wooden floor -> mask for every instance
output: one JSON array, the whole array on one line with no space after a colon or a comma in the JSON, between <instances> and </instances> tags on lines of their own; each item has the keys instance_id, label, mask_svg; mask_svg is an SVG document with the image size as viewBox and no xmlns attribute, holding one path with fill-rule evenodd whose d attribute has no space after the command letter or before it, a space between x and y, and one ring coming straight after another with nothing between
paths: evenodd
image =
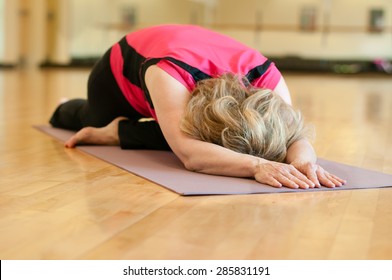
<instances>
[{"instance_id":1,"label":"wooden floor","mask_svg":"<svg viewBox=\"0 0 392 280\"><path fill-rule=\"evenodd\" d=\"M348 191L256 195L183 197L77 150L65 149L61 143L33 129L32 125L46 123L60 97L84 97L88 70L2 70L0 74L0 259L392 259L392 188ZM314 124L317 132L314 145L320 157L387 173L392 173L392 78L384 76L285 75L292 92L294 102L302 111L308 121Z\"/></svg>"}]
</instances>

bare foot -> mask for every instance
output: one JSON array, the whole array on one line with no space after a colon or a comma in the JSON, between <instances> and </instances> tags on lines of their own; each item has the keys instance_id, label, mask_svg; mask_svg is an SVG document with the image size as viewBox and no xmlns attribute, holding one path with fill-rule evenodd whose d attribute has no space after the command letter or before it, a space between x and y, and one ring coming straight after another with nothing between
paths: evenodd
<instances>
[{"instance_id":1,"label":"bare foot","mask_svg":"<svg viewBox=\"0 0 392 280\"><path fill-rule=\"evenodd\" d=\"M118 133L118 124L120 120L127 119L124 117L118 117L111 122L107 126L99 128L91 127L86 127L82 129L65 142L65 147L70 148L74 148L76 145L81 144L106 145L119 145L120 143Z\"/></svg>"}]
</instances>

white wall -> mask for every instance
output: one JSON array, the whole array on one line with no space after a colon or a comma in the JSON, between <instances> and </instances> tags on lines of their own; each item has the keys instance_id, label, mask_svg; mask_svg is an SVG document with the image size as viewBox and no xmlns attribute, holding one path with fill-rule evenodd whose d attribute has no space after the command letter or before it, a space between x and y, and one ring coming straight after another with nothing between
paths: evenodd
<instances>
[{"instance_id":1,"label":"white wall","mask_svg":"<svg viewBox=\"0 0 392 280\"><path fill-rule=\"evenodd\" d=\"M236 38L270 56L277 56L294 55L312 58L359 59L371 59L379 57L392 59L392 0L386 0L242 0L143 0L87 0L81 1L73 0L73 37L71 49L72 56L94 56L99 55L131 29L117 29L121 22L121 10L129 5L137 10L137 27L172 22L179 23L205 23L211 27ZM386 31L381 33L373 34L367 32L368 12L370 8L383 8L385 12ZM316 30L312 32L304 32L299 30L300 14L301 8L310 6L316 8ZM205 5L204 14L200 15L200 9L196 11L196 5L200 6L204 1L213 5ZM322 32L324 23L329 18L330 33ZM256 24L261 24L262 31L256 31ZM195 21L195 12L198 17ZM329 17L325 14L329 11Z\"/></svg>"},{"instance_id":2,"label":"white wall","mask_svg":"<svg viewBox=\"0 0 392 280\"><path fill-rule=\"evenodd\" d=\"M23 53L26 57L25 63L29 66L30 65L35 66L44 60L46 53L45 43L46 31L46 17L45 0L25 1L26 6L21 7L21 1L17 0L0 0L3 1L4 16L0 18L1 23L3 27L3 31L0 35L0 47L3 51L0 54L0 63L15 65L19 63L22 55L22 50L27 53ZM22 17L21 13L25 14Z\"/></svg>"},{"instance_id":3,"label":"white wall","mask_svg":"<svg viewBox=\"0 0 392 280\"><path fill-rule=\"evenodd\" d=\"M48 23L47 27L48 31L46 35L47 41L52 40L51 44L53 45L49 46L49 42L46 42L47 50L46 54L49 61L58 63L62 64L66 64L70 62L71 58L70 49L71 41L71 27L70 27L72 15L71 12L71 4L69 0L57 0L57 4L52 12L55 14L52 22ZM54 34L50 34L50 28L53 28L55 30ZM48 27L50 23L52 26Z\"/></svg>"},{"instance_id":4,"label":"white wall","mask_svg":"<svg viewBox=\"0 0 392 280\"><path fill-rule=\"evenodd\" d=\"M17 30L19 25L16 16L18 8L18 0L10 1L1 0L0 21L0 62L6 64L14 64L18 63L19 58L18 53L18 33L14 31Z\"/></svg>"},{"instance_id":5,"label":"white wall","mask_svg":"<svg viewBox=\"0 0 392 280\"><path fill-rule=\"evenodd\" d=\"M221 31L237 38L269 55L297 55L307 57L369 59L380 57L392 59L392 0L297 0L293 1L279 0L266 0L262 1L252 0L243 1L231 0L220 0L216 20L220 24L242 24L255 25L257 14L261 15L261 25L263 30L257 34L254 30L239 28L221 28ZM316 32L302 32L298 30L301 8L305 6L314 6L317 12L316 23ZM370 8L383 8L385 12L385 18L386 30L381 33L367 33L367 26L369 18L368 12ZM330 13L329 21L330 31L327 35L321 31L326 18L325 13L328 9Z\"/></svg>"},{"instance_id":6,"label":"white wall","mask_svg":"<svg viewBox=\"0 0 392 280\"><path fill-rule=\"evenodd\" d=\"M221 0L57 0L61 5L55 51L49 55L52 62L66 63L72 57L99 56L116 41L134 28L123 28L122 12L133 7L136 12L136 28L150 25L166 23L188 23L203 24L234 37L270 56L296 55L310 58L351 59L370 59L379 58L392 59L392 0ZM20 55L18 51L19 43L18 0L0 0L0 63L17 63ZM47 23L46 18L46 0L28 0L32 7L29 48L29 58L34 65L42 61L48 56L45 44ZM370 8L384 8L386 29L383 33L372 34L367 32L368 12ZM316 30L312 32L299 31L300 11L305 6L313 6L316 10ZM330 33L324 34L322 30L325 19L325 7L330 9ZM262 27L258 32L255 27L258 23Z\"/></svg>"},{"instance_id":7,"label":"white wall","mask_svg":"<svg viewBox=\"0 0 392 280\"><path fill-rule=\"evenodd\" d=\"M28 57L26 62L28 66L34 66L39 64L45 60L47 55L46 42L47 15L46 4L46 0L36 0L32 1L30 0L30 24L31 24L29 41L27 43L29 47Z\"/></svg>"},{"instance_id":8,"label":"white wall","mask_svg":"<svg viewBox=\"0 0 392 280\"><path fill-rule=\"evenodd\" d=\"M123 37L125 33L132 31L134 28L126 28L122 19L124 11L133 8L136 12L136 29L145 26L166 23L189 23L190 15L189 11L190 2L186 0L98 0L71 0L72 19L71 34L72 39L70 48L72 57L95 56L100 55L116 41Z\"/></svg>"},{"instance_id":9,"label":"white wall","mask_svg":"<svg viewBox=\"0 0 392 280\"><path fill-rule=\"evenodd\" d=\"M3 42L5 36L4 21L5 20L1 20L5 18L4 5L4 0L0 0L0 61L4 60L3 59L4 53L4 46L5 44Z\"/></svg>"}]
</instances>

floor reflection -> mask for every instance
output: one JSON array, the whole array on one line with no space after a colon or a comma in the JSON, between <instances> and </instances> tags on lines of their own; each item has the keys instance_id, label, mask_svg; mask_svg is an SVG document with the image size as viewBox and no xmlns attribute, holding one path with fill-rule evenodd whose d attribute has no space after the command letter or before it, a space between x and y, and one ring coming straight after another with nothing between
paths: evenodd
<instances>
[{"instance_id":1,"label":"floor reflection","mask_svg":"<svg viewBox=\"0 0 392 280\"><path fill-rule=\"evenodd\" d=\"M384 115L382 105L383 99L381 94L379 93L367 93L365 97L365 117L367 121L372 122L376 122L381 120L383 115Z\"/></svg>"}]
</instances>

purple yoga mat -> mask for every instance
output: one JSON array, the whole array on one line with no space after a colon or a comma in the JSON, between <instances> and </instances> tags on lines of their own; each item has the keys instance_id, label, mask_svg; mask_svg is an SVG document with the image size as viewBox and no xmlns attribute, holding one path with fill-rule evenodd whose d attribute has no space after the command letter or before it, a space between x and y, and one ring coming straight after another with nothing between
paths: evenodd
<instances>
[{"instance_id":1,"label":"purple yoga mat","mask_svg":"<svg viewBox=\"0 0 392 280\"><path fill-rule=\"evenodd\" d=\"M392 175L347 165L323 159L318 159L318 163L330 172L338 176L347 180L347 184L342 187L332 189L326 188L319 188L303 190L302 189L276 188L261 184L252 179L230 177L210 175L193 172L186 170L174 153L165 151L139 150L122 150L118 147L112 146L78 146L77 148L89 154L162 186L181 195L203 195L236 194L274 193L291 192L320 191L345 190L373 188L392 187ZM34 126L39 130L63 142L69 138L75 132L44 126Z\"/></svg>"}]
</instances>

